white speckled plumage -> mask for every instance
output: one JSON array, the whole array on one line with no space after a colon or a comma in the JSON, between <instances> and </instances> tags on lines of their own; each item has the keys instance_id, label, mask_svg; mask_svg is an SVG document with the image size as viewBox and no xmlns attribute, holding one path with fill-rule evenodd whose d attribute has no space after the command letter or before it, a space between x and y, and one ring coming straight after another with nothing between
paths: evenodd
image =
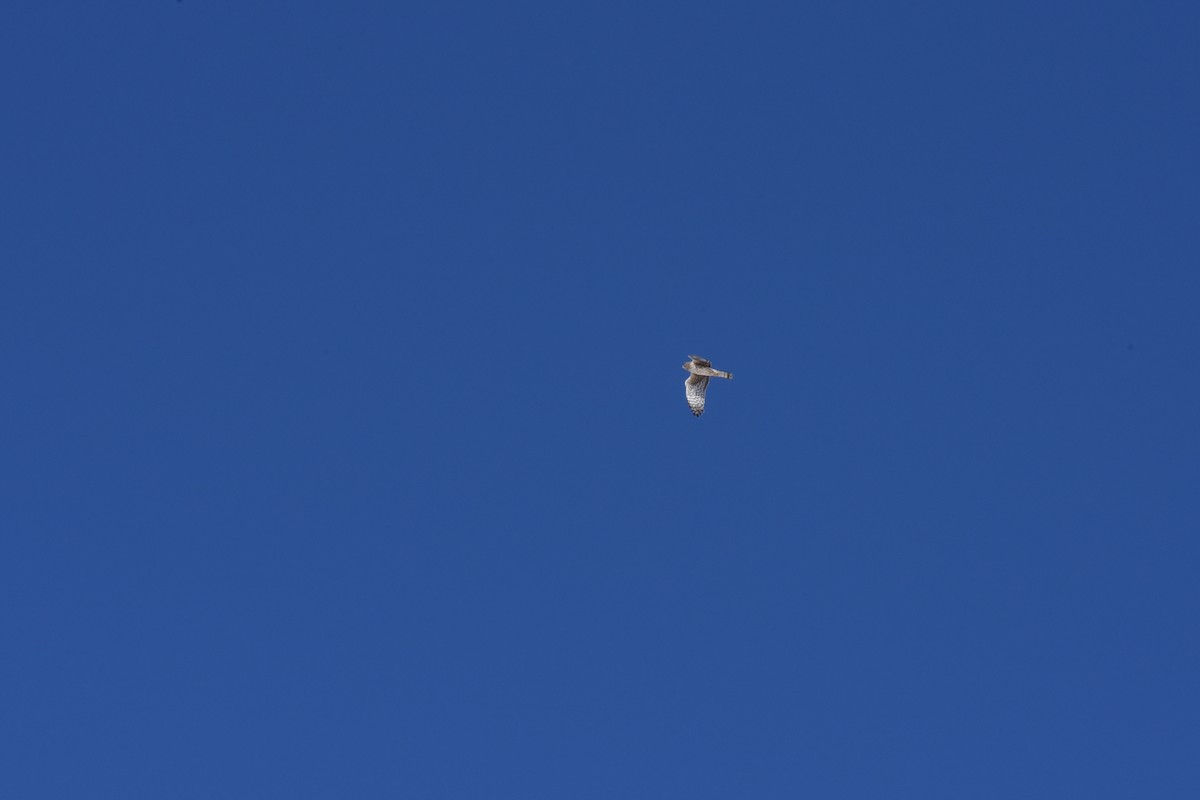
<instances>
[{"instance_id":1,"label":"white speckled plumage","mask_svg":"<svg viewBox=\"0 0 1200 800\"><path fill-rule=\"evenodd\" d=\"M712 368L708 360L695 356L689 356L690 361L683 365L683 369L691 373L685 381L685 393L688 404L692 411L693 415L698 417L704 412L707 386L711 377L719 377L732 380L732 374Z\"/></svg>"}]
</instances>

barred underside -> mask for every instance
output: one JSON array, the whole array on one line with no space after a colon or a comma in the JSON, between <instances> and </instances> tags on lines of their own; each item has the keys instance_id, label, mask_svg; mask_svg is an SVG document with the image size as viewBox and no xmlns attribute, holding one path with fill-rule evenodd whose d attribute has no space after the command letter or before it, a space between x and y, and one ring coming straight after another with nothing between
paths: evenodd
<instances>
[{"instance_id":1,"label":"barred underside","mask_svg":"<svg viewBox=\"0 0 1200 800\"><path fill-rule=\"evenodd\" d=\"M691 409L693 414L698 417L703 413L705 405L705 396L707 387L709 380L708 376L690 375L685 381L685 391L688 404Z\"/></svg>"}]
</instances>

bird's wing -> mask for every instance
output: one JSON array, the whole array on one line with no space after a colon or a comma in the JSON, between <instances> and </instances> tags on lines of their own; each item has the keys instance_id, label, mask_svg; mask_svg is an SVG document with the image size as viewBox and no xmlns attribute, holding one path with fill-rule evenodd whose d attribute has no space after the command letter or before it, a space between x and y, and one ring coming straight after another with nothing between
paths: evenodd
<instances>
[{"instance_id":1,"label":"bird's wing","mask_svg":"<svg viewBox=\"0 0 1200 800\"><path fill-rule=\"evenodd\" d=\"M693 414L698 417L703 413L705 405L705 395L707 386L709 382L709 377L696 375L692 374L685 381L685 391L688 404L691 409Z\"/></svg>"},{"instance_id":2,"label":"bird's wing","mask_svg":"<svg viewBox=\"0 0 1200 800\"><path fill-rule=\"evenodd\" d=\"M708 360L694 355L688 356L697 366L704 367L711 367L711 362Z\"/></svg>"}]
</instances>

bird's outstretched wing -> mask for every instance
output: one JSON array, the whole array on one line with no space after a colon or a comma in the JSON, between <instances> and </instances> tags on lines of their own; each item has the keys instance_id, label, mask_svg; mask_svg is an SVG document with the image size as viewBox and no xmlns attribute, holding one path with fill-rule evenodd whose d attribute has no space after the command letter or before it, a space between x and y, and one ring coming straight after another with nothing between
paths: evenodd
<instances>
[{"instance_id":1,"label":"bird's outstretched wing","mask_svg":"<svg viewBox=\"0 0 1200 800\"><path fill-rule=\"evenodd\" d=\"M711 367L711 363L709 360L693 355L688 356L697 366L706 367Z\"/></svg>"},{"instance_id":2,"label":"bird's outstretched wing","mask_svg":"<svg viewBox=\"0 0 1200 800\"><path fill-rule=\"evenodd\" d=\"M688 404L695 416L700 416L704 410L706 389L710 380L708 376L693 375L688 377L685 381L685 391Z\"/></svg>"}]
</instances>

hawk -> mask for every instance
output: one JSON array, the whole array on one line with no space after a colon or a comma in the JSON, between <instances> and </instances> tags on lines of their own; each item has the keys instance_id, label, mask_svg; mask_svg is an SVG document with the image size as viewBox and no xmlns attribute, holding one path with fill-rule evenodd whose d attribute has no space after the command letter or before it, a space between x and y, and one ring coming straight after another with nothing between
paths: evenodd
<instances>
[{"instance_id":1,"label":"hawk","mask_svg":"<svg viewBox=\"0 0 1200 800\"><path fill-rule=\"evenodd\" d=\"M710 377L717 377L732 379L731 373L713 369L709 361L693 354L688 362L683 365L683 369L691 373L685 381L685 390L687 402L694 416L698 417L704 412L705 404L705 396Z\"/></svg>"}]
</instances>

